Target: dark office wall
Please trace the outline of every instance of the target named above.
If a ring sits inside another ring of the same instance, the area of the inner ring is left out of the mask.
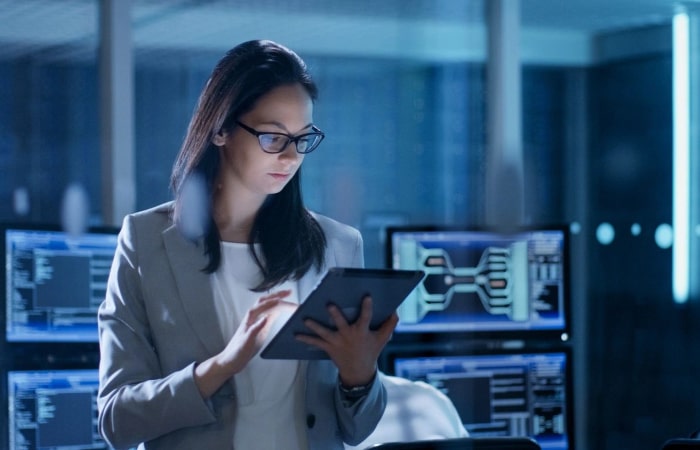
[[[0,62],[0,188],[0,220],[56,223],[60,222],[60,207],[64,191],[70,184],[79,183],[88,194],[91,212],[99,217],[101,208],[99,167],[100,162],[97,70],[93,64],[57,61],[52,62],[27,57],[16,61]],[[26,189],[31,206],[26,213],[18,214],[13,207],[13,192],[18,188]]]
[[[567,96],[571,94],[568,85],[570,80],[576,73],[576,69],[552,67],[524,66],[522,72],[522,112],[525,212],[527,222],[537,224],[563,224],[576,218],[566,217],[565,200],[567,196],[565,191],[566,163],[566,152],[572,150],[567,145],[566,135],[567,125]]]
[[[613,225],[616,233],[611,245],[600,245],[593,234],[586,236],[589,259],[588,275],[589,335],[589,448],[598,450],[637,449],[659,449],[664,441],[672,437],[684,436],[700,426],[700,411],[697,407],[700,391],[697,377],[700,361],[694,351],[694,343],[700,342],[700,334],[695,322],[700,317],[697,304],[675,305],[671,293],[671,250],[658,247],[654,240],[655,228],[662,223],[671,224],[672,209],[672,60],[670,54],[662,53],[641,58],[607,63],[590,69],[589,214],[591,229],[604,221]],[[641,233],[635,236],[630,231],[634,222],[640,225]]]
[[[327,67],[348,67],[349,61],[310,58],[323,93],[318,105],[318,122],[328,129],[328,141],[305,165],[306,200],[311,207],[333,215],[333,193],[318,187],[330,185],[325,180],[342,166],[345,172],[361,176],[374,192],[384,192],[382,196],[366,195],[358,218],[348,219],[361,228],[388,213],[410,223],[478,224],[483,222],[486,148],[486,84],[484,63],[456,63],[421,67],[368,60],[352,62],[353,70],[331,70]],[[100,224],[101,194],[97,71],[94,64],[30,59],[0,63],[0,168],[0,221],[60,222],[60,207],[64,191],[70,184],[79,183],[88,193],[92,223]],[[170,170],[198,95],[213,63],[190,64],[155,65],[140,64],[135,72],[136,209],[147,208],[172,197],[168,187]],[[523,143],[528,222],[557,222],[562,220],[563,194],[564,117],[562,109],[567,68],[527,67],[523,69]],[[383,261],[382,244],[371,240],[379,231],[367,227],[367,255],[376,265]],[[26,215],[14,210],[13,193],[18,188],[26,189],[30,206]]]
[[[135,121],[134,127],[135,141],[136,210],[145,209],[171,199],[173,194],[169,188],[170,170],[185,136],[187,127],[199,94],[209,75],[208,70],[189,69],[186,61],[181,64],[165,68],[141,65],[135,71],[134,95]]]

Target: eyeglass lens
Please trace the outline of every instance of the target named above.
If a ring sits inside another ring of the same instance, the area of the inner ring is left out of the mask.
[[[299,136],[293,139],[283,134],[271,133],[265,133],[258,136],[261,147],[267,152],[274,153],[282,152],[293,140],[295,142],[297,152],[302,153],[308,153],[314,150],[320,143],[322,139],[321,134],[316,133],[312,133]]]

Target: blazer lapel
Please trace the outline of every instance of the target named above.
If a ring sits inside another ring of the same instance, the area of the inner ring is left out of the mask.
[[[328,268],[336,266],[337,262],[334,254],[328,246],[325,252],[325,262],[324,267],[322,267],[320,271],[313,267],[298,281],[299,296],[299,301],[303,302],[318,284]]]
[[[171,226],[163,232],[164,243],[179,294],[179,299],[188,318],[191,326],[209,353],[214,354],[221,351],[225,344],[218,322],[213,296],[208,274],[203,271],[208,261],[202,246],[187,240],[182,236],[175,226]]]

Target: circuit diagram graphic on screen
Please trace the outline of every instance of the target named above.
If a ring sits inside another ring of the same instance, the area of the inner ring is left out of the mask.
[[[392,251],[394,268],[419,269],[427,272],[424,280],[399,308],[399,330],[408,331],[474,330],[503,331],[522,329],[555,329],[564,327],[563,303],[564,283],[563,233],[551,231],[503,236],[493,233],[461,232],[397,233],[393,235]]]

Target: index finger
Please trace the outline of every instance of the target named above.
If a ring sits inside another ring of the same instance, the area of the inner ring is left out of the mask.
[[[360,314],[357,322],[365,326],[369,327],[372,318],[373,312],[373,300],[370,294],[366,294],[362,299]]]
[[[287,297],[291,294],[291,289],[287,289],[285,290],[279,291],[263,296],[258,299],[258,303],[261,303],[272,300],[280,300]]]

